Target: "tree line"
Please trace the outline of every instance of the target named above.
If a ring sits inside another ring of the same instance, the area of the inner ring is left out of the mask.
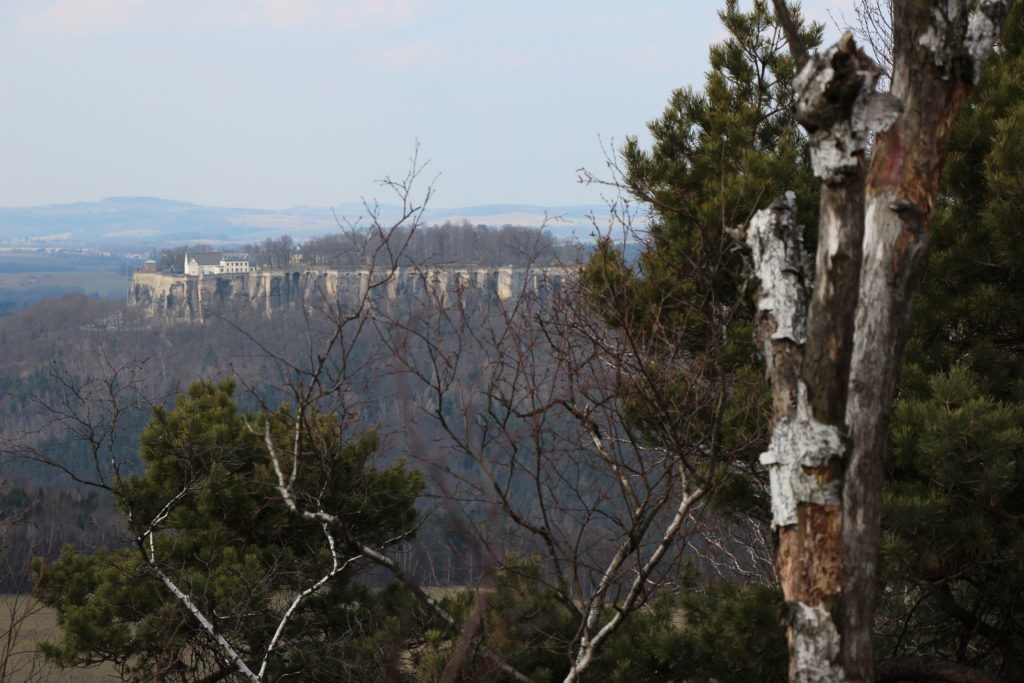
[[[387,235],[387,241],[402,245],[402,265],[479,266],[541,266],[575,264],[580,260],[582,247],[578,242],[559,240],[543,229],[508,225],[497,227],[447,222],[440,225],[418,227]],[[276,268],[297,264],[313,267],[336,268],[366,267],[365,259],[368,254],[377,254],[384,258],[380,248],[384,236],[371,227],[359,229],[355,227],[330,234],[309,238],[300,244],[287,235],[241,246],[238,250],[247,252],[258,266]],[[181,270],[186,252],[197,253],[215,251],[210,245],[196,244],[163,249],[153,255],[159,271]]]

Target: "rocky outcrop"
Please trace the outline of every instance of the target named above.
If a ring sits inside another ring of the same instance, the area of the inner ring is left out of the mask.
[[[127,303],[152,318],[171,323],[188,323],[201,322],[212,314],[226,314],[248,310],[272,316],[274,311],[302,304],[314,304],[328,301],[355,304],[366,292],[371,279],[375,283],[383,279],[383,274],[365,269],[330,270],[280,269],[249,273],[196,276],[135,272]],[[451,294],[469,289],[504,301],[525,292],[544,292],[560,288],[565,279],[573,276],[575,269],[562,267],[523,268],[510,266],[493,268],[401,268],[384,283],[374,287],[372,295],[375,300],[399,301],[431,293]]]

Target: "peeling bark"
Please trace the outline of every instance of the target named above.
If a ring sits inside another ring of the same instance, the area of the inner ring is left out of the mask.
[[[883,459],[902,352],[909,327],[912,298],[925,268],[931,214],[936,198],[950,129],[967,94],[976,81],[1009,8],[1006,1],[984,0],[971,12],[972,1],[960,0],[947,2],[895,4],[894,69],[891,93],[904,104],[899,120],[877,137],[865,194],[866,221],[855,338],[849,385],[851,394],[847,418],[853,446],[844,479],[843,506],[844,549],[847,567],[843,632],[846,668],[851,680],[873,681],[871,634],[880,529]],[[935,35],[943,36],[942,43],[934,44]]]
[[[795,315],[803,319],[788,325],[805,333],[793,341],[800,348],[787,354],[789,365],[783,373],[768,364],[774,399],[774,428],[769,448],[760,459],[768,467],[772,494],[773,526],[777,536],[777,565],[789,609],[790,678],[801,681],[842,680],[839,608],[844,578],[843,563],[841,497],[843,462],[846,456],[845,415],[863,231],[864,152],[869,120],[888,124],[899,110],[891,101],[872,96],[880,71],[847,34],[831,49],[807,59],[794,84],[798,94],[796,116],[809,132],[813,167],[822,184],[819,241],[814,288],[809,307],[804,304],[807,295],[801,290],[798,312],[791,312],[792,304],[773,301],[770,309],[761,303],[770,290],[775,299],[794,298],[785,290],[786,274],[798,266],[765,257],[772,249],[751,247],[760,284],[759,316]],[[758,227],[767,215],[751,221],[749,239],[765,230]],[[759,336],[765,346],[764,325],[759,325]],[[803,260],[802,243],[794,259]],[[786,222],[796,225],[795,215],[789,215]],[[792,197],[787,196],[788,205],[795,211]]]
[[[758,276],[757,317],[758,337],[767,362],[769,378],[773,387],[774,427],[769,449],[761,455],[761,461],[768,469],[772,493],[773,528],[777,537],[777,563],[788,610],[791,679],[802,681],[834,680],[839,673],[840,642],[838,628],[828,606],[838,594],[841,583],[840,506],[839,479],[835,463],[845,450],[842,437],[837,427],[819,422],[810,413],[805,386],[800,378],[806,338],[807,303],[802,232],[795,215],[795,197],[789,192],[770,207],[755,214],[746,233]]]
[[[879,544],[882,463],[900,357],[909,325],[910,304],[926,261],[928,230],[951,124],[990,52],[1008,7],[1004,0],[942,0],[896,3],[894,17],[894,67],[892,95],[873,92],[881,70],[857,47],[849,33],[821,54],[805,55],[783,0],[773,2],[800,70],[793,84],[797,95],[796,117],[808,132],[814,172],[822,180],[821,215],[814,287],[808,307],[794,199],[791,192],[751,219],[747,235],[759,283],[757,336],[763,348],[772,387],[774,415],[772,441],[761,459],[769,471],[778,568],[788,607],[791,679],[802,681],[870,681],[874,676],[870,637]],[[864,145],[870,129],[877,133],[870,170],[864,171]]]

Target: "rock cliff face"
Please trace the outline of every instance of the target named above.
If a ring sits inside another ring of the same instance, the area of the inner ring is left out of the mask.
[[[272,316],[274,311],[304,303],[314,303],[324,300],[355,303],[366,290],[371,277],[379,280],[383,274],[362,269],[326,270],[283,269],[241,274],[210,275],[199,277],[158,273],[135,272],[128,299],[129,305],[145,312],[149,317],[170,323],[199,323],[211,314],[227,314],[248,309]],[[469,287],[504,301],[523,292],[542,292],[558,289],[574,272],[572,268],[556,267],[534,268],[500,267],[492,268],[400,269],[389,281],[374,290],[374,298],[380,300],[396,300],[422,295],[428,291],[453,293],[458,289]]]

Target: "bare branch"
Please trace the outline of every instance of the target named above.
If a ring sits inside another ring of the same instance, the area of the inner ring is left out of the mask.
[[[799,30],[786,4],[785,0],[773,0],[773,6],[775,10],[777,20],[783,29],[792,56],[797,66],[798,70],[802,68],[807,61],[809,57],[807,49],[800,35]]]

